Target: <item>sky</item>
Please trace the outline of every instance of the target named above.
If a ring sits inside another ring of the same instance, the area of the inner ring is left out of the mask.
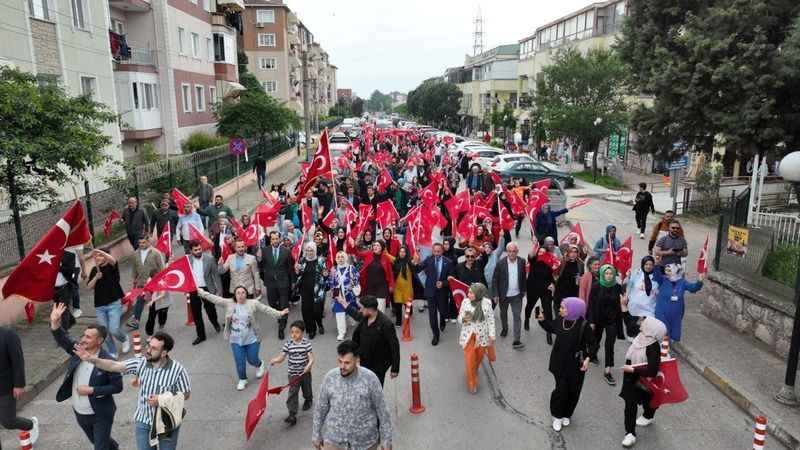
[[[464,64],[464,55],[472,53],[474,22],[480,8],[483,19],[483,39],[484,51],[500,45],[514,43],[532,34],[538,27],[591,4],[592,0],[495,0],[487,1],[465,0],[413,0],[397,1],[375,0],[343,0],[336,2],[320,0],[284,0],[314,35],[315,39],[329,55],[331,63],[337,66],[338,88],[352,88],[357,95],[366,99],[376,88],[385,94],[392,91],[409,92],[426,78],[442,75],[446,68]]]

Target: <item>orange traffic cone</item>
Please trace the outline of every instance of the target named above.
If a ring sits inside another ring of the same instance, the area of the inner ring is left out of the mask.
[[[410,327],[412,304],[413,303],[409,302],[404,305],[404,314],[402,326],[402,335],[401,340],[405,342],[409,342],[413,340]]]
[[[20,445],[21,450],[32,450],[33,448],[30,438],[30,434],[29,431],[20,431],[19,435]]]
[[[190,299],[189,294],[186,294],[187,316],[186,326],[193,326],[195,325],[192,312]]]

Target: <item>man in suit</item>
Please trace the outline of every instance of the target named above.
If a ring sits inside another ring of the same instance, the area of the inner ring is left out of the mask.
[[[16,403],[24,395],[26,386],[24,356],[19,337],[13,328],[5,327],[0,327],[0,426],[6,429],[29,431],[31,444],[35,444],[39,434],[38,420],[35,416],[30,419],[17,416]],[[66,309],[66,303],[61,303],[62,307]],[[60,327],[60,321],[55,326]]]
[[[513,318],[513,348],[520,350],[526,346],[520,341],[521,333],[521,314],[522,300],[526,286],[526,280],[525,261],[518,257],[519,250],[516,243],[511,242],[506,245],[507,256],[500,259],[496,265],[492,281],[496,304],[499,300],[502,326],[500,337],[506,337],[508,333],[508,308],[511,307]]]
[[[425,273],[426,277],[424,288],[424,294],[427,301],[430,325],[434,336],[431,343],[434,346],[438,345],[440,335],[440,331],[444,331],[446,324],[446,320],[449,313],[448,304],[448,285],[447,278],[452,274],[453,268],[453,262],[443,256],[443,247],[441,243],[435,243],[432,249],[432,255],[425,259],[423,263],[417,266],[416,271]]]
[[[230,290],[234,291],[237,287],[241,286],[246,289],[248,298],[255,298],[260,296],[262,291],[261,286],[261,279],[258,272],[258,264],[255,256],[246,253],[246,245],[243,240],[237,238],[234,243],[234,253],[228,256],[219,269],[220,274],[229,272],[230,276]]]
[[[108,334],[106,328],[99,325],[89,325],[84,331],[79,341],[75,342],[60,325],[62,315],[66,309],[65,304],[55,304],[51,312],[50,321],[51,331],[57,343],[70,357],[64,379],[56,395],[56,401],[61,402],[72,397],[72,406],[78,423],[96,450],[118,450],[118,444],[111,436],[116,407],[113,395],[123,391],[121,374],[100,370],[91,363],[80,359],[73,352],[76,345],[93,355],[108,359],[113,358],[101,347]]]
[[[280,235],[276,230],[269,234],[269,245],[262,246],[258,251],[259,265],[262,280],[265,287],[269,305],[279,311],[289,307],[290,290],[294,264],[292,260],[291,252],[281,245]],[[278,339],[284,340],[287,317],[283,316],[278,319]]]
[[[133,288],[143,288],[153,270],[160,271],[164,268],[164,257],[158,250],[152,247],[147,236],[142,236],[139,240],[137,249],[134,253],[133,258],[132,272]],[[138,329],[141,317],[144,307],[144,299],[140,295],[135,302],[133,317],[129,325],[132,329]]]
[[[212,255],[204,251],[200,242],[195,240],[190,242],[189,246],[191,250],[189,259],[193,275],[198,288],[202,288],[211,293],[220,296],[221,286],[217,263]],[[202,313],[204,308],[210,322],[216,331],[220,332],[221,328],[218,321],[215,305],[207,300],[201,299],[196,292],[190,293],[190,304],[196,329],[197,337],[192,344],[197,345],[206,340],[204,321]]]

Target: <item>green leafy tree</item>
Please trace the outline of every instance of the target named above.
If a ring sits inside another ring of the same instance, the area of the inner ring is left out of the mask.
[[[342,117],[340,118],[350,117],[353,115],[351,106],[350,102],[343,98],[339,98],[335,106],[329,109],[329,115],[333,117]]]
[[[392,109],[392,99],[390,95],[381,93],[379,90],[375,90],[367,101],[366,106],[367,110],[375,112],[379,111],[386,112],[390,112]]]
[[[353,115],[359,117],[363,115],[364,111],[364,100],[357,96],[353,98],[351,106],[351,111]]]
[[[494,105],[490,116],[490,121],[495,130],[502,129],[504,136],[508,136],[509,132],[513,133],[516,127],[516,119],[514,116],[514,109],[510,102],[506,102],[502,109]]]
[[[614,132],[618,132],[627,122],[627,107],[625,101],[625,68],[614,51],[603,49],[590,49],[585,56],[572,47],[557,51],[552,64],[543,69],[543,77],[538,81],[535,99],[536,108],[551,137],[574,137],[586,148],[594,150],[593,173],[596,178],[597,162],[597,148],[600,142]]]
[[[297,129],[300,125],[300,120],[295,112],[264,92],[260,87],[243,91],[238,102],[229,102],[218,104],[214,112],[218,121],[217,130],[220,135],[230,137],[258,138],[259,144],[264,145],[270,136],[283,133],[291,129]]]
[[[393,107],[393,112],[396,113],[402,117],[407,117],[409,113],[408,109],[408,105],[405,103]]]
[[[457,129],[459,122],[458,111],[459,111],[462,94],[458,87],[453,84],[438,80],[427,80],[415,89],[409,92],[406,104],[410,115],[429,124],[445,129]]]

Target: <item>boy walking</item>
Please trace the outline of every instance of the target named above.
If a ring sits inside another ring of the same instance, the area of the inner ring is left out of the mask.
[[[284,344],[280,354],[270,361],[270,365],[280,364],[288,358],[288,374],[290,382],[299,377],[299,381],[290,387],[286,404],[290,415],[284,421],[291,426],[295,425],[297,421],[296,416],[298,408],[298,398],[299,390],[302,389],[304,400],[302,410],[306,411],[311,408],[313,401],[311,369],[314,363],[314,357],[311,342],[304,336],[305,324],[301,319],[290,324],[290,337]]]

